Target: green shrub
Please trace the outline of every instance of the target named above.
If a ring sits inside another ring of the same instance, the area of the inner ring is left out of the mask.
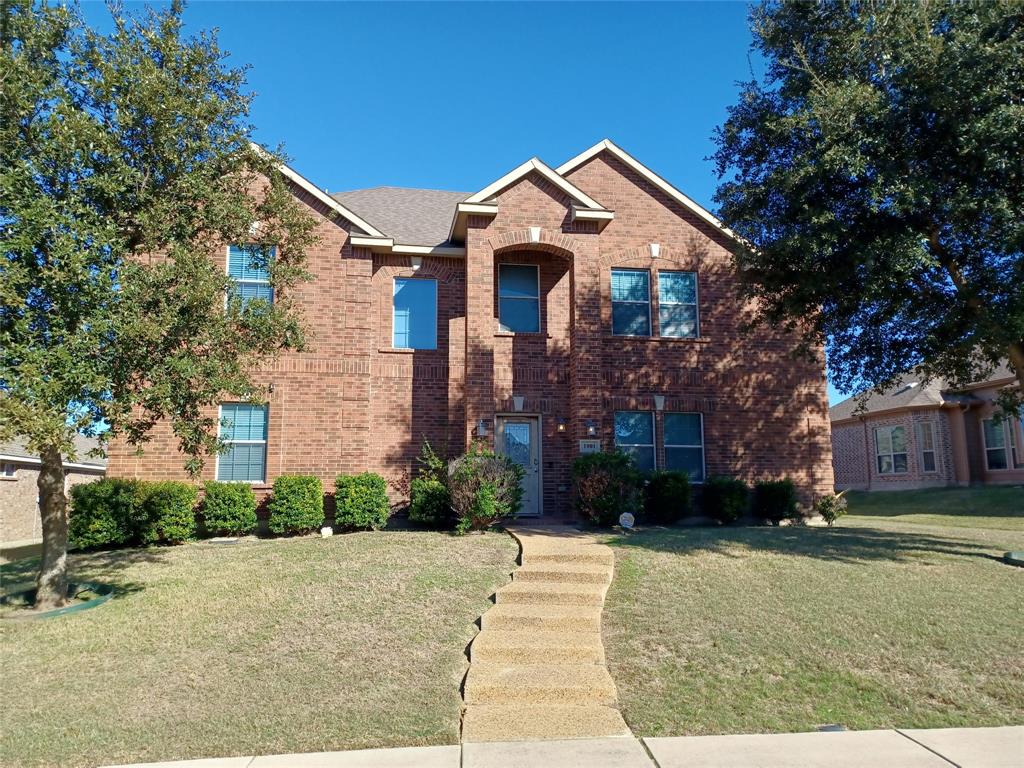
[[[409,521],[413,524],[429,528],[444,528],[449,526],[451,519],[448,490],[444,483],[429,477],[416,477],[411,484],[411,495],[409,513]]]
[[[324,521],[324,503],[323,488],[320,478],[313,476],[280,476],[274,481],[272,495],[268,503],[269,521],[269,529],[276,534],[295,534],[306,533],[320,528]]]
[[[573,461],[572,472],[576,509],[582,517],[593,524],[607,527],[615,524],[621,514],[627,512],[635,515],[640,512],[642,496],[640,486],[640,477],[629,454],[617,450],[610,452],[585,454],[578,457]]]
[[[367,472],[354,476],[337,476],[335,496],[336,503],[335,522],[336,527],[349,530],[380,530],[386,525],[391,512],[387,494],[387,487],[384,478],[374,473]]]
[[[485,530],[500,520],[514,516],[521,509],[523,468],[505,456],[496,455],[492,450],[474,444],[467,453],[452,462],[449,468],[448,486],[450,505],[456,517],[455,530],[461,534],[471,530]]]
[[[652,473],[648,479],[645,489],[644,509],[643,518],[645,522],[657,524],[673,524],[682,518],[692,514],[692,499],[691,486],[688,474],[680,471],[667,470]]]
[[[749,488],[745,482],[736,478],[720,476],[714,476],[707,479],[703,485],[701,503],[703,513],[723,524],[733,523],[743,515],[746,509],[749,493]]]
[[[821,497],[817,502],[815,506],[816,510],[826,522],[830,528],[838,518],[846,514],[848,510],[848,502],[844,496],[845,491],[838,494],[831,494]]]
[[[69,517],[69,546],[78,549],[125,545],[132,543],[136,528],[136,521],[143,496],[143,482],[136,480],[106,478],[87,483],[74,485],[71,489],[71,507]]]
[[[189,483],[174,481],[142,483],[139,513],[135,518],[137,525],[133,538],[142,544],[175,544],[195,538],[197,529],[195,512],[198,496],[198,489]]]
[[[753,488],[752,508],[755,516],[776,525],[785,519],[795,519],[798,515],[796,489],[791,479],[787,478],[776,481],[758,481]]]
[[[242,483],[209,481],[205,485],[203,502],[201,506],[204,530],[211,535],[243,535],[252,532],[257,524],[255,495],[249,485]]]

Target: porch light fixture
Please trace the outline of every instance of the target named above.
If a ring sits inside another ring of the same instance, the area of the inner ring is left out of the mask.
[[[557,432],[561,433],[565,432],[567,428],[567,424],[564,418],[558,417],[556,424],[556,428]]]
[[[597,431],[596,424],[591,420],[587,420],[585,423],[586,433],[588,436],[592,436],[596,435]]]

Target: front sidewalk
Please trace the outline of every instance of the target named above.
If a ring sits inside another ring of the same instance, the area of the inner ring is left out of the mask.
[[[552,741],[468,743],[462,745],[267,756],[252,756],[144,764],[133,768],[537,768],[764,768],[860,768],[864,766],[891,766],[901,768],[1017,768],[1024,766],[1024,725],[993,728],[966,728],[915,730],[891,730],[633,739],[629,737]]]

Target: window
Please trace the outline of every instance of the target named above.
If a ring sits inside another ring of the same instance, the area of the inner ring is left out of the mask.
[[[652,412],[629,411],[619,411],[614,414],[615,443],[618,448],[631,455],[638,469],[645,471],[653,471],[655,467],[654,434],[654,420]]]
[[[242,403],[227,403],[220,406],[220,437],[228,446],[227,451],[218,457],[216,477],[219,481],[263,482],[265,478],[265,463],[267,439],[267,406]]]
[[[1007,426],[1009,431],[1010,439],[1011,456],[1014,468],[1024,468],[1024,454],[1019,447],[1017,428],[1020,430],[1020,437],[1024,439],[1024,417],[1016,425],[1010,421]]]
[[[0,478],[5,479],[16,479],[17,473],[16,466],[12,463],[3,463],[0,467]]]
[[[664,420],[665,469],[676,470],[689,473],[690,479],[696,482],[702,482],[704,478],[704,456],[701,413],[665,413]]]
[[[935,472],[937,468],[934,432],[934,424],[930,421],[918,423],[917,428],[922,472]]]
[[[986,465],[988,470],[1003,470],[1008,469],[1007,454],[1006,422],[997,422],[993,419],[983,419],[982,426],[985,452],[986,456]]]
[[[908,471],[905,431],[904,427],[883,427],[875,429],[875,436],[877,467],[879,474],[902,474]]]
[[[651,332],[649,271],[643,270],[613,269],[611,273],[612,328],[614,335],[641,336],[649,336]]]
[[[393,293],[393,347],[404,349],[436,349],[437,335],[437,285],[434,279],[395,278]]]
[[[540,331],[539,267],[531,265],[500,264],[499,269],[499,319],[501,330],[527,333]]]
[[[682,272],[660,271],[658,277],[660,336],[667,337],[694,338],[699,335],[699,327],[697,305],[697,291],[696,272]]]
[[[243,307],[254,299],[260,299],[269,303],[273,303],[273,289],[269,281],[269,266],[274,257],[275,249],[252,246],[230,246],[228,253],[228,274],[235,284],[235,293],[241,300]]]

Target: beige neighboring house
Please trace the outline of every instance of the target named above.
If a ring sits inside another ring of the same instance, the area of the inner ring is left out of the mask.
[[[986,484],[1024,484],[1024,425],[1021,420],[998,419],[995,400],[1000,389],[1016,385],[1016,378],[1005,364],[988,379],[955,391],[939,380],[924,384],[910,373],[892,390],[870,396],[863,411],[853,397],[830,408],[833,461],[836,489],[894,490]]]
[[[41,541],[41,537],[37,481],[39,472],[40,460],[20,444],[0,442],[0,547],[6,549],[18,547]],[[103,476],[106,470],[106,459],[91,457],[88,453],[98,447],[98,440],[78,435],[75,441],[78,456],[75,462],[65,461],[66,489],[80,483],[91,482]]]

